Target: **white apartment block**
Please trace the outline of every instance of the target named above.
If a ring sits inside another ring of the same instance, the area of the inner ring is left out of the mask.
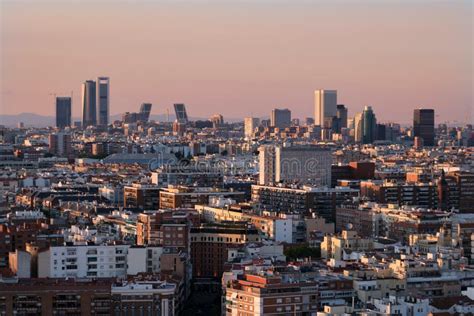
[[[135,275],[142,272],[157,273],[161,271],[160,258],[163,252],[163,247],[157,246],[150,246],[146,247],[140,246],[133,246],[128,249],[127,272],[128,275]]]
[[[47,250],[38,254],[38,275],[41,279],[43,277],[56,278],[67,278],[65,277],[79,278],[124,277],[127,273],[127,256],[130,245],[79,245],[75,246],[59,246],[51,247]]]

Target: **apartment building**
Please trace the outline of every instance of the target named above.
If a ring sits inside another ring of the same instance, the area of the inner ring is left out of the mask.
[[[94,278],[123,277],[127,275],[127,257],[129,245],[71,245],[64,246],[52,246],[38,254],[38,276],[48,278],[65,278],[69,277],[82,278]]]
[[[193,266],[193,276],[199,278],[219,278],[224,271],[224,263],[233,258],[229,258],[228,250],[235,247],[239,247],[244,244],[248,243],[262,241],[257,230],[247,224],[230,223],[228,224],[209,224],[191,228],[191,258]]]
[[[160,205],[162,209],[189,208],[194,208],[195,205],[200,204],[208,204],[210,197],[217,197],[230,198],[239,202],[243,202],[245,199],[245,193],[236,191],[227,191],[219,188],[201,187],[173,186],[168,186],[168,188],[163,188],[160,193]]]
[[[242,278],[230,281],[225,286],[225,299],[223,305],[223,314],[230,316],[244,315],[248,316],[253,315],[315,315],[318,310],[318,284],[314,281],[283,281],[280,276],[270,275],[262,275],[244,274]]]
[[[301,187],[269,186],[252,185],[252,201],[258,209],[288,213],[294,213],[305,214],[311,211],[324,218],[329,221],[334,221],[336,207],[342,204],[350,202],[354,198],[359,196],[359,191],[348,187],[326,188],[305,186]]]
[[[124,186],[123,191],[124,197],[123,199],[124,207],[129,207],[140,208],[146,210],[156,210],[160,208],[160,194],[160,188],[153,185],[134,184],[130,186]]]

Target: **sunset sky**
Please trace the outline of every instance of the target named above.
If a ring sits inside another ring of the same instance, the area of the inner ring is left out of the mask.
[[[338,101],[348,106],[351,116],[365,105],[371,105],[380,121],[411,122],[413,107],[428,107],[437,110],[437,121],[473,121],[473,0],[425,1],[392,0],[382,1],[335,0],[318,1],[120,1],[21,1],[0,1],[1,23],[0,114],[31,112],[46,115],[54,115],[53,93],[64,95],[74,91],[73,116],[80,116],[80,86],[83,81],[101,76],[110,76],[111,114],[136,111],[142,102],[154,103],[153,114],[162,114],[176,102],[186,103],[189,116],[207,117],[219,112],[225,117],[268,116],[273,107],[289,107],[295,117],[313,116],[313,90],[322,88],[338,90]]]

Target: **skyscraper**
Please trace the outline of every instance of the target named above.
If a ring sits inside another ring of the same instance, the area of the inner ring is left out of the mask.
[[[362,136],[363,134],[363,114],[361,113],[357,113],[355,116],[353,121],[354,125],[354,139],[356,143],[361,143],[363,138]]]
[[[71,125],[71,98],[69,97],[57,97],[56,100],[56,127],[60,128],[64,128]]]
[[[363,124],[362,141],[364,144],[368,144],[373,143],[376,139],[377,132],[376,125],[376,118],[371,106],[365,106],[363,113]]]
[[[188,118],[186,110],[185,104],[174,104],[174,108],[177,122],[183,124],[187,124],[188,122]]]
[[[346,107],[342,104],[338,104],[337,107],[336,114],[336,118],[333,122],[333,129],[336,133],[340,133],[342,128],[346,128],[347,126],[347,114],[348,112]]]
[[[413,124],[414,134],[415,137],[420,137],[423,141],[424,146],[434,146],[435,144],[434,140],[435,136],[434,127],[434,119],[435,115],[433,109],[415,109],[414,112]]]
[[[251,138],[253,135],[255,128],[260,124],[260,120],[257,118],[250,117],[246,117],[244,120],[244,134],[246,138]]]
[[[290,126],[291,124],[291,111],[288,109],[273,109],[271,115],[271,126],[272,126],[280,128],[285,128]]]
[[[377,125],[376,118],[371,106],[365,106],[364,111],[355,115],[354,122],[354,138],[356,143],[370,144],[376,140],[377,132]]]
[[[148,122],[150,115],[152,107],[152,104],[150,103],[142,103],[140,107],[140,113],[139,111],[140,116],[140,120],[143,122]]]
[[[109,121],[109,101],[110,103],[109,96],[109,77],[99,77],[97,80],[97,102],[96,102],[98,109],[97,117],[97,121],[98,125],[103,126],[107,126]]]
[[[96,107],[96,85],[95,81],[87,80],[82,85],[82,124],[83,128],[90,126],[94,126],[97,124]]]
[[[337,90],[315,90],[315,125],[318,125],[322,127],[326,127],[331,128],[331,126],[325,126],[325,122],[327,122],[337,116]]]

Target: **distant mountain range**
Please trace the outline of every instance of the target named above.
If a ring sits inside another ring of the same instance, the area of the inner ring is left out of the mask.
[[[55,116],[48,116],[40,115],[33,113],[21,113],[14,115],[0,115],[0,125],[3,125],[7,127],[17,127],[19,122],[23,122],[25,127],[46,127],[55,125]],[[151,115],[149,120],[154,120],[160,122],[167,121],[167,114],[160,114],[158,115]],[[121,120],[123,114],[115,114],[110,117],[111,122],[117,120]],[[244,119],[234,118],[223,118],[228,122],[236,122],[241,121]],[[189,119],[193,120],[206,120],[209,118],[203,118],[195,117]],[[170,114],[169,118],[170,122],[175,120],[175,115]],[[81,121],[81,119],[73,116],[72,120],[73,122],[77,121]]]

